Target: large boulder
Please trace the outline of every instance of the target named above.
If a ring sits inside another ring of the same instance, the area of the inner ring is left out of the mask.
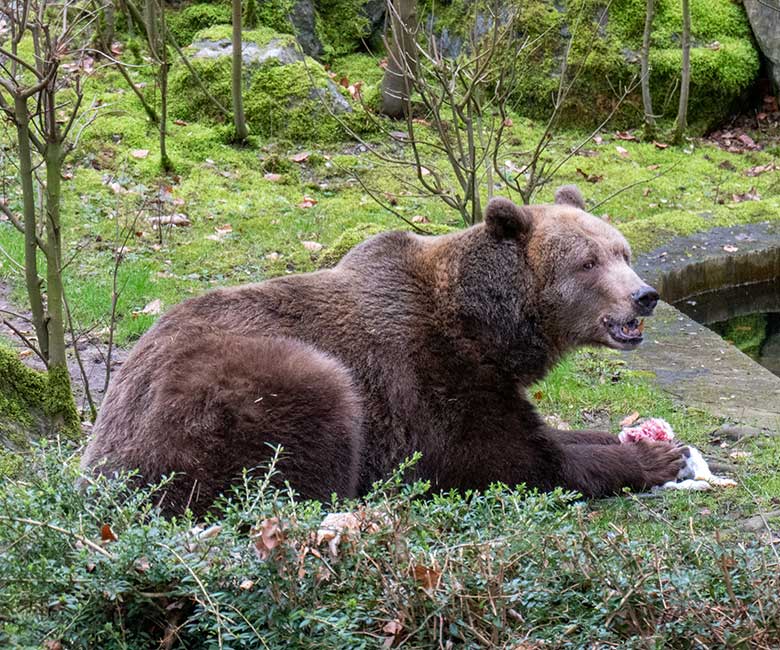
[[[533,43],[520,57],[514,102],[518,112],[535,117],[549,116],[553,108],[553,98],[558,90],[564,52],[569,52],[568,78],[574,85],[563,107],[563,120],[588,125],[596,124],[616,108],[615,125],[635,125],[641,122],[643,112],[639,84],[640,65],[639,60],[645,16],[645,0],[617,0],[607,3],[566,0],[508,0],[502,7],[497,20],[506,21],[514,14],[518,43]],[[694,129],[705,130],[726,118],[755,80],[760,68],[759,54],[752,40],[750,25],[743,7],[732,0],[693,0],[691,4],[692,19],[691,84],[689,122]],[[651,87],[656,115],[673,120],[677,110],[681,61],[680,35],[682,22],[679,2],[657,1],[651,48]],[[473,36],[468,29],[484,34],[492,27],[494,18],[484,2],[464,0],[445,3],[426,0],[420,13],[426,27],[437,39],[441,50],[451,56],[464,54]],[[618,98],[624,88],[633,86],[633,90],[618,107]]]
[[[332,141],[343,137],[342,122],[346,121],[354,128],[360,128],[360,107],[351,103],[345,90],[333,83],[320,63],[301,53],[293,35],[278,33],[266,28],[244,32],[242,45],[244,106],[248,124],[255,134],[298,141]],[[217,26],[198,33],[186,51],[189,61],[210,93],[225,106],[231,106],[231,68],[232,46],[229,26]],[[226,121],[226,116],[211,102],[183,64],[175,67],[170,80],[173,117],[188,120]]]
[[[770,73],[775,87],[780,92],[780,0],[744,0],[744,5],[754,34],[759,47],[769,63]]]

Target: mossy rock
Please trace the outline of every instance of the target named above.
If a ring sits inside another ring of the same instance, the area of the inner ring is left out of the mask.
[[[278,33],[266,27],[244,32],[242,47],[244,95],[244,107],[248,124],[253,134],[299,142],[331,142],[345,139],[343,123],[362,133],[369,123],[360,106],[349,101],[346,91],[333,83],[320,63],[300,52],[292,35]],[[231,60],[232,48],[230,26],[217,26],[198,32],[187,52],[192,65],[212,95],[225,106],[231,106]],[[186,120],[224,122],[227,118],[205,96],[184,65],[178,64],[172,72],[170,83],[172,101],[171,112],[174,117]]]
[[[372,51],[381,49],[381,34],[384,26],[385,0],[256,0],[253,12],[258,25],[282,33],[294,35],[305,53],[321,60],[329,61],[336,57],[364,50],[367,43]],[[182,45],[189,44],[197,30],[219,24],[230,23],[230,0],[209,0],[190,5],[178,12],[172,12],[169,24]],[[227,21],[220,18],[227,11]]]
[[[167,27],[179,45],[184,46],[191,43],[196,33],[205,29],[218,25],[229,25],[231,21],[231,10],[229,4],[192,4],[178,11],[167,12]]]
[[[511,0],[502,6],[503,16],[516,11],[516,27],[519,35],[535,45],[523,53],[513,101],[518,112],[536,118],[548,117],[553,109],[553,97],[558,88],[563,55],[569,47],[568,78],[575,81],[562,110],[562,122],[591,127],[616,108],[614,123],[618,126],[635,126],[643,120],[643,110],[638,82],[640,71],[639,54],[641,46],[645,13],[645,0],[616,0],[608,5],[598,0]],[[692,27],[691,84],[688,121],[693,131],[703,131],[726,118],[759,74],[760,60],[743,6],[730,0],[691,0]],[[654,112],[670,122],[676,117],[681,63],[680,37],[682,21],[680,3],[673,0],[657,0],[650,55],[651,73],[650,80]],[[457,0],[445,5],[426,0],[423,14],[445,52],[452,56],[463,55],[469,26],[490,24],[486,1]],[[635,88],[618,107],[618,96],[627,87]]]
[[[61,434],[73,438],[79,435],[79,419],[70,389],[70,380],[65,369],[54,370],[50,373],[37,372],[23,364],[14,350],[0,344],[0,478],[22,468],[21,454],[28,448],[30,439]]]

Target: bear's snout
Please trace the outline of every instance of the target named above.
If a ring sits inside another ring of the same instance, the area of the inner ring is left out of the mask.
[[[654,288],[648,285],[643,285],[641,288],[631,294],[632,299],[638,308],[640,316],[647,316],[651,315],[655,308],[659,299],[659,294]]]

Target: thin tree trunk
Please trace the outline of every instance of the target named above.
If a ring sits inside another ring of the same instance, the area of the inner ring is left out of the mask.
[[[47,301],[49,344],[49,369],[60,367],[67,368],[63,302],[60,205],[61,201],[61,175],[64,156],[62,143],[58,140],[47,143],[45,155],[46,181],[46,222],[47,244],[46,248],[47,266]]]
[[[247,139],[248,133],[243,106],[242,91],[242,11],[241,0],[232,0],[232,96],[234,123],[237,141],[243,142]]]
[[[682,40],[682,62],[680,96],[677,120],[674,139],[677,144],[682,143],[687,126],[687,116],[689,96],[690,76],[690,45],[691,25],[689,0],[682,0],[682,15],[683,19]]]
[[[25,238],[25,280],[32,313],[32,319],[38,341],[38,348],[45,360],[49,360],[49,340],[40,282],[37,269],[37,241],[34,184],[29,132],[29,117],[25,98],[17,94],[14,98],[14,116],[17,132],[19,158],[20,182],[22,191]]]
[[[417,68],[417,53],[414,33],[417,25],[417,0],[388,0],[392,40],[388,45],[388,62],[382,82],[382,100],[381,113],[397,119],[404,116],[409,103],[411,82],[408,75],[414,74]]]
[[[644,115],[644,129],[646,138],[651,139],[655,134],[655,119],[653,111],[651,94],[650,89],[650,68],[649,61],[650,43],[652,32],[652,25],[654,17],[654,0],[646,0],[646,13],[643,36],[643,41],[641,53],[641,85]]]

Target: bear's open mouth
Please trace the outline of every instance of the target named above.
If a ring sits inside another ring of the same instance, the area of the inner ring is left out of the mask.
[[[610,318],[605,318],[604,321],[611,338],[617,342],[624,345],[638,345],[643,341],[644,319],[639,320],[635,318],[628,321],[616,321]]]

